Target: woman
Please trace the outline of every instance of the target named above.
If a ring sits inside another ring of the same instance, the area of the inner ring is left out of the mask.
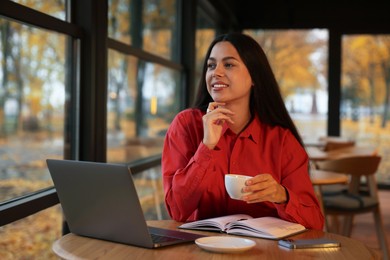
[[[310,229],[322,229],[324,220],[308,174],[308,158],[299,135],[285,107],[275,78],[265,54],[257,42],[249,36],[238,33],[230,33],[216,38],[211,44],[207,53],[195,108],[184,110],[175,117],[167,133],[164,145],[162,159],[162,168],[166,207],[171,217],[178,221],[189,221],[240,213],[247,214],[254,217],[273,216],[301,224]],[[254,176],[246,182],[245,192],[252,192],[235,201],[229,197],[224,186],[224,175],[230,173]]]

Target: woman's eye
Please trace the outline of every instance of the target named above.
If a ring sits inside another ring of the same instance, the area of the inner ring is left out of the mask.
[[[213,69],[217,66],[213,63],[209,63],[208,65],[207,63],[207,68],[209,69]]]
[[[234,65],[230,63],[226,63],[225,66],[227,68],[233,67]]]

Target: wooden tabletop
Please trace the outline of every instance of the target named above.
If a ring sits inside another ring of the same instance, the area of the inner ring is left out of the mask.
[[[249,238],[256,242],[256,246],[248,251],[237,253],[214,253],[206,251],[200,248],[194,243],[190,243],[171,246],[155,249],[148,249],[116,243],[83,237],[72,234],[68,234],[56,241],[53,245],[53,251],[60,257],[64,259],[166,259],[170,260],[177,259],[225,259],[293,259],[327,259],[331,260],[336,259],[351,259],[355,260],[364,259],[374,259],[374,256],[368,248],[362,243],[356,240],[335,234],[328,233],[316,230],[310,230],[290,238],[316,238],[323,237],[337,240],[342,243],[340,248],[317,249],[289,249],[278,246],[277,241],[264,239],[253,238]],[[158,227],[171,229],[175,229],[181,223],[170,220],[162,220],[158,221],[148,221],[148,225]],[[224,235],[216,232],[192,231],[188,230],[187,232],[216,236]]]
[[[306,150],[308,154],[310,160],[315,161],[328,160],[341,158],[350,156],[367,155],[374,155],[377,153],[377,149],[375,147],[371,146],[363,146],[353,145],[355,146],[351,146],[343,148],[333,150],[326,152],[317,147],[306,147]]]
[[[348,176],[345,174],[334,172],[327,171],[315,169],[310,170],[310,178],[313,185],[323,185],[342,184],[346,184],[348,181]]]

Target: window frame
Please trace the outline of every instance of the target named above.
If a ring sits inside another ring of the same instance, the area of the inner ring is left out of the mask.
[[[109,48],[142,60],[155,63],[178,71],[181,76],[180,89],[181,87],[180,107],[184,108],[189,106],[195,88],[194,84],[196,16],[195,10],[200,6],[207,9],[212,14],[218,13],[216,8],[204,0],[177,0],[177,30],[176,41],[177,49],[170,60],[155,55],[130,45],[124,44],[108,37],[107,26],[108,0],[94,0],[82,1],[66,0],[66,6],[67,12],[65,21],[11,1],[0,1],[0,16],[31,26],[63,34],[71,38],[68,47],[68,56],[66,62],[70,73],[66,87],[66,91],[71,97],[67,105],[65,126],[66,130],[65,140],[69,147],[64,152],[64,159],[106,162],[106,144],[107,64],[107,55]],[[54,187],[48,188],[6,201],[0,203],[0,226],[8,224],[58,204],[59,200]],[[161,163],[161,154],[128,163],[134,175],[146,169],[154,167]],[[224,32],[229,30],[229,21],[218,19],[216,31]]]
[[[64,124],[73,126],[68,137],[70,141],[70,149],[67,154],[65,151],[64,157],[69,159],[77,157],[77,142],[78,110],[77,112],[78,105],[77,90],[79,86],[79,76],[78,72],[75,68],[79,66],[79,42],[84,38],[84,33],[81,27],[21,5],[11,1],[2,1],[0,11],[0,15],[4,17],[26,25],[35,27],[63,34],[71,38],[70,49],[70,56],[67,61],[70,75],[68,80],[70,80],[69,85],[74,87],[70,90],[66,90],[71,92],[70,105],[66,108],[67,118]],[[58,197],[54,187],[49,187],[45,189],[36,191],[30,194],[26,195],[2,202],[0,202],[0,227],[28,216],[55,205],[59,203]]]

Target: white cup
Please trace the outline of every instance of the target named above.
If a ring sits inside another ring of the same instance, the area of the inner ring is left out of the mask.
[[[226,174],[225,177],[225,187],[227,192],[232,199],[235,199],[240,200],[242,196],[247,195],[245,194],[250,194],[250,192],[242,192],[245,185],[246,180],[247,180],[253,177],[252,176],[248,176],[235,174]]]

